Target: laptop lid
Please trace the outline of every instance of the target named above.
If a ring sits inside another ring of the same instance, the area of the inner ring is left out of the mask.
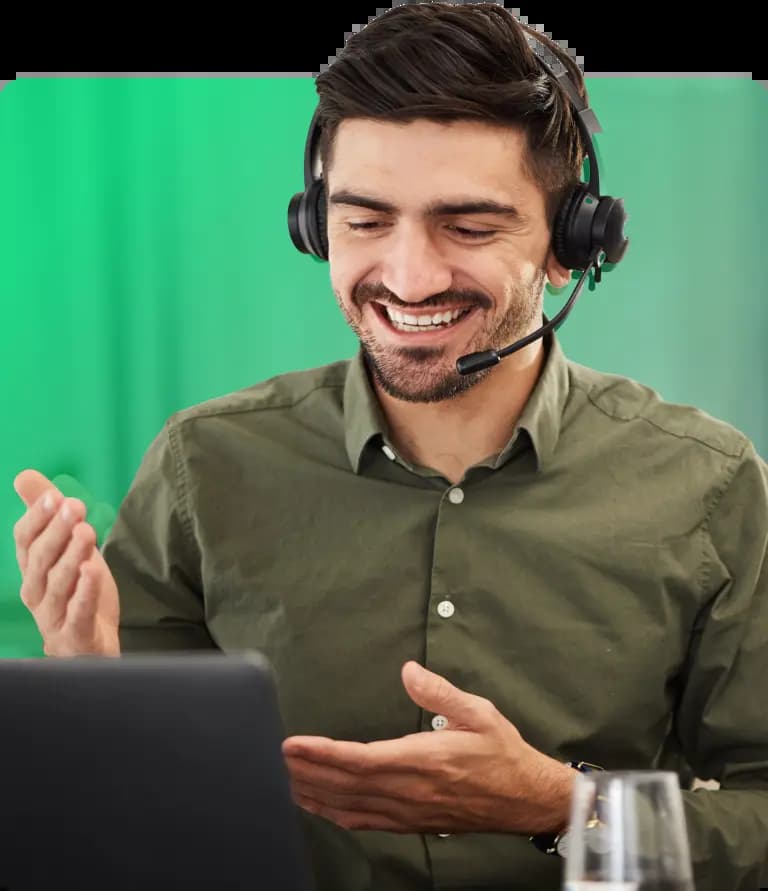
[[[93,657],[0,660],[0,891],[38,891],[59,888],[100,891],[189,889],[311,891],[309,859],[281,750],[284,736],[271,666],[259,652],[228,653],[202,652],[124,655],[117,659]]]

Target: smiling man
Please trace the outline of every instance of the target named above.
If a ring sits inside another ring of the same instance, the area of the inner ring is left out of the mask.
[[[768,468],[744,433],[693,408],[669,404],[643,384],[571,362],[551,329],[484,370],[460,373],[456,362],[471,352],[500,349],[542,329],[544,288],[565,286],[574,270],[566,209],[577,192],[585,150],[566,88],[543,69],[528,40],[536,33],[496,4],[396,6],[350,37],[340,57],[317,78],[323,177],[292,208],[291,235],[326,259],[341,314],[360,341],[359,352],[324,367],[285,374],[172,415],[150,445],[101,553],[80,501],[62,498],[36,470],[21,472],[15,484],[28,509],[14,530],[25,601],[52,656],[205,648],[262,650],[274,667],[285,726],[284,752],[310,844],[318,891],[419,891],[438,888],[557,891],[574,778],[586,763],[609,769],[670,767],[680,774],[697,891],[755,891],[768,873],[768,556]],[[537,34],[574,80],[581,100],[587,97],[580,71],[566,50]],[[592,233],[611,230],[598,205]],[[719,788],[690,788],[693,777],[715,780]]]
[[[567,283],[571,274],[553,256],[546,196],[526,172],[525,132],[489,122],[342,120],[334,136],[332,159],[327,156],[328,228],[332,284],[344,316],[359,339],[376,393],[402,458],[441,471],[447,480],[458,482],[470,466],[502,450],[512,432],[511,421],[519,414],[540,374],[544,349],[538,341],[511,357],[500,368],[462,376],[455,367],[462,354],[504,346],[532,332],[541,325],[543,289],[547,279],[558,287]]]

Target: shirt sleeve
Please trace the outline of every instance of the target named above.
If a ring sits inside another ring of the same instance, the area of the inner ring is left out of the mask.
[[[720,787],[685,790],[683,794],[696,891],[757,891],[768,886],[768,467],[748,442],[740,456],[729,465],[727,477],[715,498],[701,533],[705,553],[703,589],[707,593],[692,637],[678,712],[677,733],[688,762],[697,778],[717,781]]]
[[[206,628],[201,568],[201,554],[194,535],[194,524],[186,509],[185,495],[188,483],[180,452],[179,429],[169,420],[147,449],[102,549],[102,554],[116,581],[120,600],[120,652],[212,649],[217,647]]]

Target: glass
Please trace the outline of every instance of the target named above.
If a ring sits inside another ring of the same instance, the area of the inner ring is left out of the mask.
[[[690,853],[679,780],[675,773],[664,771],[595,771],[576,775],[569,827],[562,852],[565,859],[563,879],[565,891],[694,891]]]

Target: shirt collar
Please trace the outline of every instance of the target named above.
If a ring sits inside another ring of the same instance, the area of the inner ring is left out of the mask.
[[[505,463],[518,445],[517,431],[523,430],[528,434],[536,456],[537,469],[542,471],[553,454],[559,437],[563,411],[568,397],[569,387],[568,363],[554,331],[544,338],[546,350],[542,372],[519,418],[513,435],[499,454],[494,466],[498,467]],[[366,364],[361,347],[349,363],[344,386],[343,401],[346,450],[354,472],[359,473],[364,452],[370,443],[380,446],[390,443],[389,430],[384,414],[370,380]]]

